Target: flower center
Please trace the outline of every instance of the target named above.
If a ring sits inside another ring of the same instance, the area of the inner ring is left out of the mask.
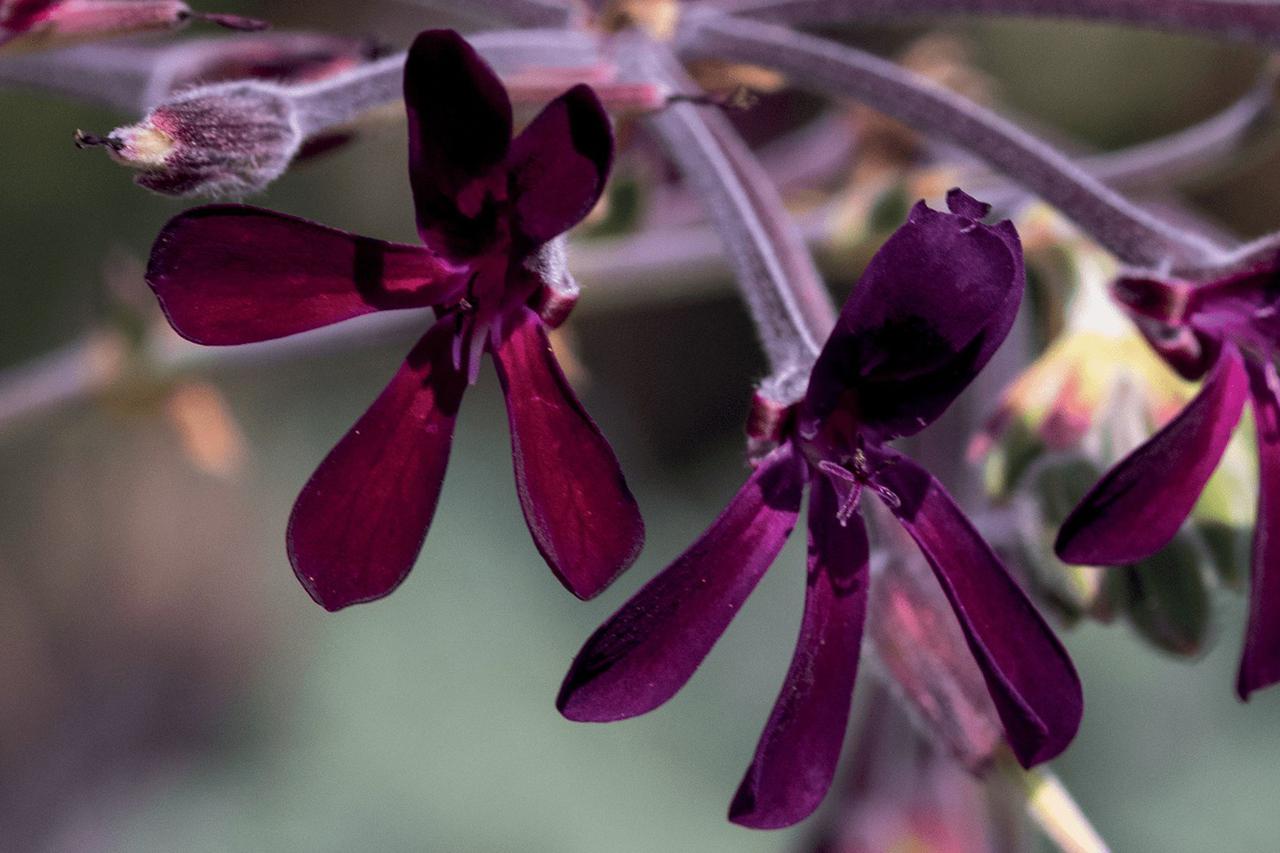
[[[875,475],[884,465],[873,465],[862,446],[855,449],[851,455],[844,456],[838,461],[822,458],[817,463],[817,467],[826,477],[836,492],[838,500],[837,518],[842,526],[847,525],[849,519],[858,509],[863,488],[868,487],[874,491],[892,508],[900,507],[900,500],[894,492],[875,481]]]

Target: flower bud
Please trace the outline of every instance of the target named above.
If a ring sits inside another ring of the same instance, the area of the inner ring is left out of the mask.
[[[1133,566],[1109,570],[1104,583],[1104,595],[1128,620],[1143,638],[1158,648],[1175,655],[1194,656],[1202,651],[1209,636],[1210,622],[1209,584],[1202,568],[1206,562],[1203,545],[1192,527],[1183,531],[1167,546],[1156,555]]]
[[[267,25],[257,20],[230,15],[196,13],[185,3],[172,0],[54,0],[50,2],[24,2],[20,0],[0,0],[0,51],[11,52],[46,48],[135,32],[178,29],[193,20],[204,20],[227,28],[241,30],[261,30]]]
[[[178,95],[156,107],[140,123],[118,128],[103,139],[78,133],[77,142],[80,146],[104,145],[116,161],[140,170],[136,183],[161,194],[179,196],[238,196],[260,191],[283,173],[298,151],[303,139],[291,101],[274,85],[254,82],[237,82],[198,88]]]

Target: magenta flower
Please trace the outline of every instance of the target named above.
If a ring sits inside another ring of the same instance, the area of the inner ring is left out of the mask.
[[[1011,223],[988,227],[978,221],[989,209],[955,189],[947,197],[952,214],[936,212],[921,203],[875,256],[846,305],[813,370],[806,395],[793,412],[793,425],[707,531],[587,640],[566,678],[557,701],[561,712],[574,721],[613,721],[645,713],[668,701],[690,678],[778,553],[797,521],[806,482],[810,485],[808,567],[805,608],[797,647],[778,701],[729,812],[731,821],[758,828],[782,827],[800,821],[817,807],[830,785],[844,735],[858,663],[868,584],[869,544],[858,506],[865,489],[884,502],[918,544],[954,609],[1018,758],[1028,766],[1061,753],[1077,730],[1083,707],[1080,684],[1068,656],[1030,601],[937,480],[886,442],[918,432],[937,418],[983,367],[1006,336],[1018,309],[1025,280],[1020,245]]]
[[[449,30],[419,34],[407,57],[404,91],[409,123],[409,168],[422,247],[380,242],[270,211],[233,204],[197,208],[171,220],[155,243],[147,277],[174,329],[197,344],[238,344],[281,337],[377,311],[430,306],[438,316],[381,395],[327,457],[304,488],[293,509],[287,535],[290,560],[305,589],[330,611],[387,595],[405,578],[422,546],[440,493],[459,403],[485,351],[493,358],[507,402],[518,495],[534,542],[560,581],[581,599],[596,595],[635,559],[643,541],[643,523],[608,442],[576,398],[551,352],[542,314],[563,316],[569,279],[551,241],[583,218],[600,197],[612,162],[613,138],[607,115],[590,88],[577,85],[552,102],[513,141],[511,104],[499,79],[460,36]]]
[[[1280,385],[1275,362],[1280,336],[1280,258],[1265,266],[1202,286],[1135,278],[1119,280],[1113,291],[1165,359],[1188,379],[1205,378],[1200,392],[1172,421],[1110,470],[1084,497],[1060,529],[1055,549],[1063,560],[1077,564],[1122,565],[1151,556],[1175,536],[1220,460],[1240,418],[1246,399],[1251,400],[1257,431],[1260,485],[1252,555],[1250,611],[1237,683],[1240,698],[1280,680],[1280,514]]]

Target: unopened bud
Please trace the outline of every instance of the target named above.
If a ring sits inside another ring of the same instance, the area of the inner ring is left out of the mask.
[[[1210,601],[1207,580],[1202,568],[1206,561],[1203,547],[1192,530],[1185,530],[1156,555],[1133,566],[1110,570],[1104,583],[1104,594],[1116,604],[1143,638],[1160,649],[1177,655],[1194,656],[1203,650],[1210,631]]]
[[[934,735],[937,743],[975,774],[987,769],[1003,742],[1003,728],[980,671],[968,649],[961,628],[931,570],[904,531],[890,520],[877,501],[868,501],[877,517],[876,529],[881,533],[885,560],[873,573],[867,612],[867,630],[873,641],[879,667],[923,728]]]
[[[46,48],[136,32],[177,29],[194,20],[202,20],[235,30],[262,30],[268,25],[258,20],[232,15],[197,13],[185,3],[172,0],[54,0],[50,2],[24,2],[20,0],[0,0],[0,50],[8,52]]]
[[[76,141],[82,146],[98,144],[106,147],[113,159],[141,171],[135,182],[160,194],[179,196],[237,196],[258,192],[284,173],[303,141],[291,100],[276,87],[258,82],[240,82],[205,87],[182,93],[156,107],[138,124],[118,128],[104,138],[79,134]]]

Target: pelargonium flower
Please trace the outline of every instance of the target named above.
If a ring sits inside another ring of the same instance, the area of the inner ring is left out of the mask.
[[[492,356],[507,401],[518,495],[534,542],[560,581],[579,598],[595,596],[635,559],[643,541],[643,522],[608,443],[576,398],[551,352],[546,325],[562,318],[574,294],[556,237],[586,216],[602,192],[612,162],[613,138],[608,116],[590,88],[577,85],[552,102],[513,141],[511,102],[494,72],[458,34],[442,30],[419,34],[407,57],[404,87],[409,124],[409,169],[422,247],[381,242],[267,210],[239,205],[212,205],[191,210],[169,222],[154,246],[147,278],[172,326],[197,344],[227,345],[274,339],[382,310],[432,306],[438,316],[379,397],[319,466],[294,505],[288,529],[288,552],[296,574],[314,599],[329,610],[386,596],[405,578],[422,546],[441,489],[458,406],[486,351]]]
[[[1252,555],[1250,611],[1236,687],[1240,698],[1280,680],[1280,464],[1280,384],[1275,361],[1280,339],[1280,258],[1264,266],[1200,286],[1147,278],[1124,278],[1112,290],[1164,358],[1186,378],[1205,378],[1199,393],[1173,420],[1111,469],[1084,497],[1062,526],[1056,544],[1057,554],[1067,562],[1094,565],[1122,565],[1146,558],[1169,543],[1191,511],[1228,445],[1247,400],[1251,400],[1257,429],[1260,485]]]
[[[40,48],[141,31],[178,29],[193,20],[205,20],[231,29],[244,30],[259,30],[267,27],[263,22],[235,15],[196,13],[185,3],[178,0],[0,0],[0,51]]]
[[[690,678],[779,552],[797,520],[805,487],[810,486],[807,594],[799,639],[784,686],[730,810],[731,821],[759,828],[786,826],[805,817],[820,803],[830,785],[845,730],[858,663],[868,585],[869,543],[858,505],[865,491],[883,501],[920,548],[952,605],[1018,759],[1028,766],[1056,756],[1074,736],[1083,710],[1080,684],[1067,654],[1041,616],[940,483],[917,463],[888,446],[894,438],[913,435],[937,419],[987,362],[1010,330],[1025,286],[1021,247],[1010,222],[988,227],[979,221],[990,209],[956,189],[947,196],[951,214],[934,211],[921,203],[875,256],[845,306],[813,369],[807,389],[777,447],[764,458],[718,519],[678,559],[637,593],[586,642],[566,678],[557,701],[561,712],[574,721],[611,721],[643,714],[668,701]]]

